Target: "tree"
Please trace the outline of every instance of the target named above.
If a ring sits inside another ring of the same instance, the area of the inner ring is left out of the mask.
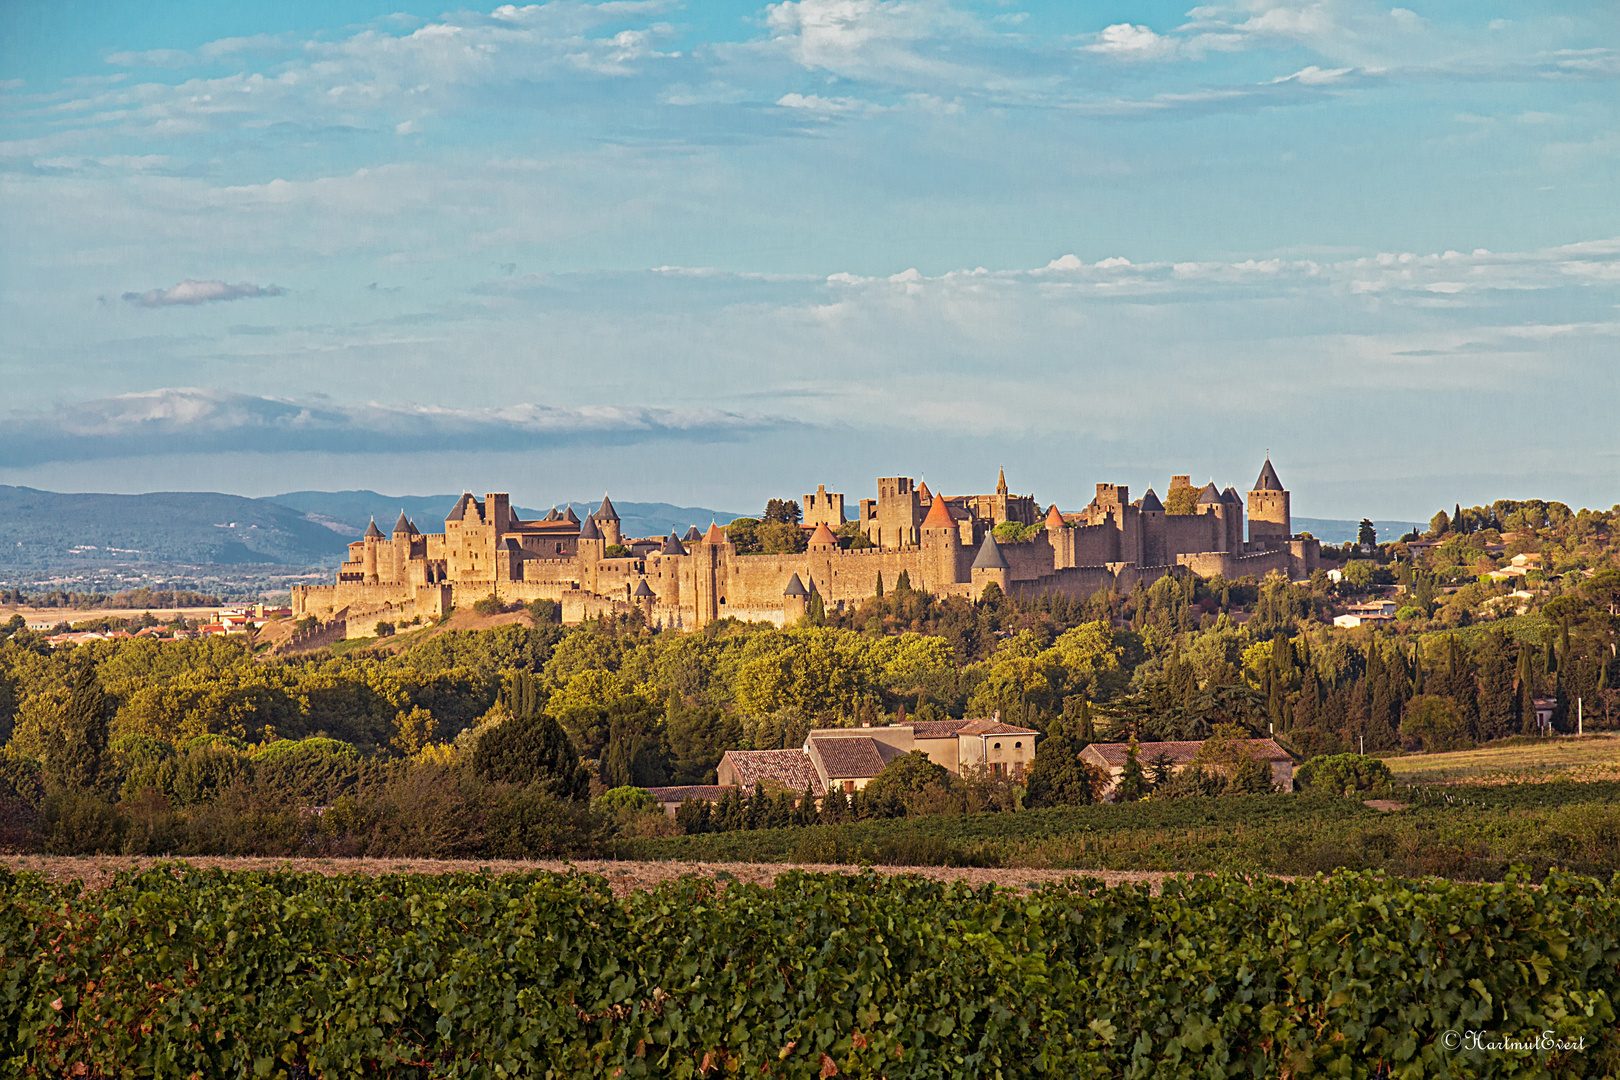
[[[1195,513],[1200,490],[1189,485],[1185,487],[1175,488],[1169,491],[1164,501],[1166,515],[1189,515]]]
[[[795,500],[769,499],[762,520],[766,522],[777,522],[796,526],[802,521],[802,510],[799,503]]]
[[[1404,742],[1421,745],[1427,753],[1464,747],[1469,743],[1466,730],[1455,706],[1450,698],[1437,695],[1421,695],[1407,702],[1399,731]]]
[[[1175,761],[1168,752],[1161,750],[1153,757],[1148,760],[1146,771],[1147,777],[1152,786],[1157,789],[1168,783],[1175,774]]]
[[[1126,759],[1116,790],[1116,797],[1119,802],[1127,802],[1139,800],[1148,793],[1148,784],[1139,757],[1139,745],[1133,738],[1127,748]]]
[[[611,787],[629,786],[644,787],[664,785],[668,778],[668,757],[663,738],[663,733],[651,711],[646,709],[621,710],[611,721],[609,737],[599,765],[600,780]]]
[[[1434,515],[1429,523],[1428,534],[1431,538],[1438,538],[1450,531],[1452,520],[1445,511],[1441,510]]]
[[[902,593],[910,591],[912,587],[910,582],[908,570],[902,569],[897,578],[895,585],[895,592]]]
[[[401,710],[396,718],[396,733],[390,744],[405,757],[412,757],[431,741],[436,727],[436,722],[430,711],[419,706],[414,706],[409,711]]]
[[[932,761],[924,751],[913,751],[893,759],[859,794],[859,804],[864,816],[889,818],[906,816],[914,800],[930,785],[949,786],[950,774],[944,767]]]
[[[876,578],[876,584],[874,596],[878,598],[882,598],[884,594],[883,579],[881,570],[878,570]]]
[[[506,720],[482,736],[474,750],[472,762],[475,772],[492,782],[524,785],[537,784],[556,798],[579,800],[588,796],[589,772],[580,762],[577,750],[559,722],[550,716],[543,714]]]
[[[1370,519],[1362,518],[1358,527],[1358,544],[1367,547],[1375,547],[1377,542],[1377,534],[1376,527]]]
[[[67,786],[87,790],[95,788],[101,776],[104,756],[108,739],[108,702],[93,667],[85,665],[76,672],[72,691],[63,713],[62,740],[55,770],[58,779]]]
[[[1039,742],[1028,779],[1026,801],[1029,806],[1034,807],[1089,804],[1097,801],[1101,777],[1078,757],[1086,744],[1070,734],[1069,725],[1059,718],[1053,722],[1046,736]]]
[[[792,554],[805,551],[807,547],[807,538],[803,530],[796,524],[779,521],[766,521],[758,525],[755,531],[760,552],[766,554]]]
[[[1393,775],[1387,766],[1377,758],[1357,754],[1345,753],[1313,757],[1300,766],[1294,776],[1296,788],[1336,796],[1349,796],[1355,793],[1382,789],[1393,782]]]

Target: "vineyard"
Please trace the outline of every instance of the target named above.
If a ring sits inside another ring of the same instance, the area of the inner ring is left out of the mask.
[[[801,862],[1026,867],[1072,869],[1307,874],[1341,868],[1378,869],[1401,875],[1439,875],[1478,880],[1500,880],[1515,863],[1529,866],[1538,874],[1554,866],[1606,877],[1620,870],[1620,784],[1560,784],[1434,789],[1398,787],[1391,797],[1409,802],[1407,808],[1385,814],[1352,799],[1320,798],[1302,794],[1237,796],[1041,809],[1015,813],[872,820],[805,828],[774,829],[612,841],[609,854],[619,858],[759,862]]]
[[[89,892],[27,873],[0,875],[0,1061],[8,1075],[112,1077],[582,1076],[1191,1077],[1320,1074],[1417,1076],[1606,1075],[1620,1067],[1613,1001],[1620,988],[1620,884],[1553,873],[1538,886],[1397,880],[1356,872],[1289,882],[1221,877],[1166,882],[1162,893],[1076,881],[1022,893],[897,877],[784,874],[772,888],[686,879],[615,900],[603,879],[571,874],[322,877],[307,873],[202,871],[170,863]],[[1532,1040],[1545,1031],[1564,1049],[1470,1050],[1447,1031]]]

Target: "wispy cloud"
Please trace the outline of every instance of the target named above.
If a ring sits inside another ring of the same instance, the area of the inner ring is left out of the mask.
[[[145,292],[125,292],[121,299],[142,307],[193,306],[212,302],[283,295],[286,290],[276,285],[263,286],[247,283],[229,283],[219,280],[200,280],[186,279],[167,289],[152,289]]]
[[[485,409],[456,409],[416,404],[310,402],[198,388],[167,388],[65,405],[48,411],[14,413],[0,429],[0,468],[56,462],[214,452],[332,452],[413,453],[431,445],[437,453],[458,450],[512,451],[575,444],[620,444],[662,440],[716,442],[789,426],[792,422],[769,416],[700,408],[684,409],[609,405],[562,407],[523,403]]]

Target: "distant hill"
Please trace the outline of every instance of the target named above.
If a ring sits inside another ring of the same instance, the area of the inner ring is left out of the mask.
[[[0,568],[12,571],[112,563],[249,564],[313,565],[337,561],[345,551],[345,539],[295,510],[279,504],[227,494],[200,492],[164,492],[133,495],[101,494],[63,494],[22,487],[0,486]]]
[[[1293,517],[1291,523],[1295,532],[1308,532],[1323,542],[1337,545],[1358,540],[1359,520],[1320,519]],[[1374,520],[1378,539],[1382,543],[1397,540],[1413,528],[1421,532],[1427,528],[1427,523],[1385,520]]]
[[[442,532],[444,520],[460,495],[401,496],[384,495],[368,490],[332,492],[302,491],[273,496],[261,501],[271,502],[296,510],[350,540],[358,538],[373,518],[384,532],[390,531],[401,510],[425,533]],[[666,534],[672,527],[683,533],[692,524],[704,530],[712,519],[724,525],[738,515],[706,508],[680,507],[665,503],[649,503],[615,500],[614,505],[621,519],[621,531],[627,536],[636,537]],[[580,518],[598,508],[600,500],[558,504],[558,510],[570,504]],[[526,521],[544,517],[550,508],[514,507],[514,513]]]

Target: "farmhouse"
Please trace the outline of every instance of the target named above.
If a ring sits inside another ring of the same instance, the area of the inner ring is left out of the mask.
[[[1292,790],[1293,758],[1271,738],[1244,740],[1248,755],[1271,765],[1273,784],[1283,790]],[[1080,753],[1081,760],[1104,770],[1110,778],[1104,794],[1111,794],[1117,786],[1125,766],[1129,749],[1129,743],[1092,743]],[[1179,772],[1193,761],[1205,743],[1200,741],[1141,742],[1137,744],[1138,760],[1143,766],[1163,753],[1171,760],[1175,772]]]

